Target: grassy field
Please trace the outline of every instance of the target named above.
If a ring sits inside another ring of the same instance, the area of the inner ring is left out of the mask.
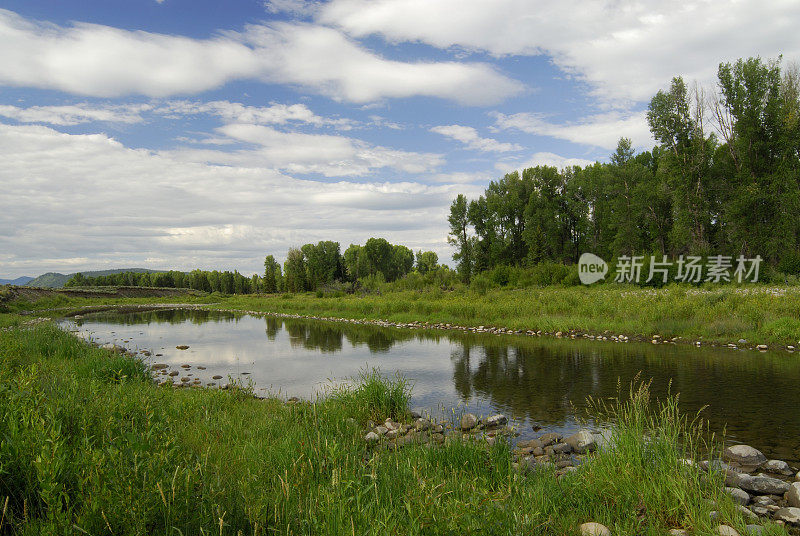
[[[509,445],[502,441],[489,448],[482,442],[449,441],[443,446],[412,445],[398,451],[371,452],[363,440],[366,419],[403,418],[409,393],[403,384],[369,374],[354,386],[317,402],[288,405],[278,400],[255,400],[246,389],[220,390],[159,388],[152,383],[143,365],[135,359],[88,346],[48,323],[33,327],[5,329],[0,338],[0,534],[179,534],[575,534],[578,526],[587,521],[603,522],[616,534],[664,535],[669,528],[686,527],[694,534],[717,534],[708,512],[718,509],[722,520],[743,531],[746,523],[722,488],[720,474],[707,479],[679,462],[679,458],[697,458],[701,440],[698,429],[680,415],[674,399],[653,410],[644,385],[602,410],[619,424],[607,448],[577,470],[559,479],[548,470],[524,474],[512,469]],[[764,534],[786,534],[781,527],[767,524]]]
[[[422,321],[473,326],[479,325],[551,332],[576,330],[596,334],[607,332],[647,338],[654,335],[722,343],[735,342],[743,338],[754,344],[767,344],[779,347],[789,345],[800,346],[800,287],[759,285],[703,287],[672,286],[661,289],[644,289],[627,286],[604,285],[595,287],[552,287],[517,289],[494,289],[480,294],[466,289],[447,291],[436,289],[386,292],[382,294],[322,295],[311,293],[302,294],[229,296],[219,295],[148,298],[75,298],[55,296],[32,303],[19,301],[6,304],[6,310],[13,312],[29,309],[65,308],[96,304],[167,303],[183,302],[229,309],[374,320],[380,319],[399,322]],[[0,317],[0,323],[14,321]]]

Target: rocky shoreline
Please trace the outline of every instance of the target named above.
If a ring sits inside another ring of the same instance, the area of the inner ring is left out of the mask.
[[[746,535],[762,535],[762,522],[769,520],[794,531],[800,531],[800,472],[782,460],[768,460],[759,450],[747,445],[734,445],[723,450],[722,459],[700,461],[681,460],[684,469],[697,470],[702,478],[708,480],[708,474],[724,475],[724,491],[732,497],[739,511],[748,523]],[[464,414],[458,423],[438,422],[428,415],[411,411],[411,422],[401,423],[388,418],[382,423],[368,422],[364,438],[369,452],[394,451],[409,445],[441,445],[449,441],[482,441],[489,447],[500,438],[512,438],[519,435],[508,425],[508,420],[502,413],[480,418],[470,413]],[[539,471],[555,471],[557,478],[580,470],[605,443],[605,438],[588,430],[581,430],[566,437],[554,432],[541,434],[538,438],[516,442],[512,451],[512,468],[524,474]],[[611,535],[610,529],[600,524],[592,522],[579,526],[581,535]],[[739,532],[729,525],[719,524],[718,531],[721,536],[740,536]],[[684,536],[689,533],[683,529],[672,529],[670,536]],[[711,511],[712,520],[720,516],[718,512]],[[287,403],[300,403],[295,399]]]

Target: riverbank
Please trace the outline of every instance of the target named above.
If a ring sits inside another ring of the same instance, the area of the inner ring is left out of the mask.
[[[66,308],[102,304],[127,305],[177,302],[204,305],[209,308],[346,320],[405,325],[413,323],[451,329],[509,331],[517,333],[619,339],[696,344],[733,345],[755,349],[764,344],[771,349],[791,352],[800,347],[800,288],[756,285],[739,287],[723,286],[704,288],[672,286],[661,289],[643,289],[626,286],[605,285],[594,287],[552,287],[521,289],[495,289],[479,295],[467,290],[455,291],[430,290],[392,292],[381,295],[333,295],[303,294],[227,296],[214,294],[205,296],[189,295],[154,298],[79,298],[62,296],[31,302],[14,301],[12,310],[18,312],[25,309]]]
[[[553,466],[524,471],[515,466],[511,445],[499,438],[492,445],[480,440],[410,441],[401,449],[383,449],[364,440],[370,422],[409,422],[408,391],[402,383],[370,377],[321,401],[287,404],[277,399],[257,400],[245,389],[166,389],[155,386],[143,364],[132,357],[89,346],[46,322],[0,332],[0,469],[0,504],[5,504],[0,529],[15,533],[166,534],[235,533],[256,534],[439,534],[450,533],[515,534],[578,534],[581,523],[601,522],[615,534],[665,534],[671,529],[687,529],[693,534],[717,534],[720,523],[732,526],[745,535],[747,520],[722,488],[723,473],[707,475],[681,459],[701,460],[701,432],[677,412],[674,402],[653,410],[647,402],[646,389],[606,406],[606,417],[620,423],[608,445],[559,478]],[[767,521],[761,534],[787,534],[783,528]]]

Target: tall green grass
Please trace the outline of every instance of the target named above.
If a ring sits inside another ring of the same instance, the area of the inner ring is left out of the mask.
[[[451,440],[440,446],[412,445],[398,451],[371,449],[364,441],[363,419],[403,418],[409,392],[406,383],[369,370],[352,386],[320,400],[289,405],[275,399],[257,400],[238,390],[167,389],[154,386],[135,359],[90,347],[51,326],[0,333],[0,532],[6,534],[180,535],[199,534],[263,535],[272,534],[575,534],[578,524],[594,520],[608,525],[615,534],[665,534],[668,528],[685,527],[697,534],[713,534],[715,529],[708,512],[718,509],[723,520],[741,529],[745,523],[721,488],[720,476],[703,479],[697,469],[680,463],[680,458],[699,456],[702,431],[696,423],[681,416],[675,398],[653,406],[646,384],[598,407],[605,418],[617,424],[607,446],[577,471],[559,479],[552,470],[521,472],[512,467],[509,443]],[[770,524],[764,534],[785,534],[781,528]]]

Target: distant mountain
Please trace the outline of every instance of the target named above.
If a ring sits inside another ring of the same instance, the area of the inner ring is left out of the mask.
[[[62,288],[70,278],[71,279],[76,273],[64,274],[52,272],[48,272],[28,281],[25,286],[33,287],[54,288]],[[91,277],[127,272],[147,273],[157,272],[161,270],[155,270],[140,268],[124,268],[122,269],[91,271],[81,272],[84,276]]]
[[[13,285],[22,286],[27,284],[35,278],[27,276],[23,276],[12,280],[10,279],[0,279],[0,285]]]

